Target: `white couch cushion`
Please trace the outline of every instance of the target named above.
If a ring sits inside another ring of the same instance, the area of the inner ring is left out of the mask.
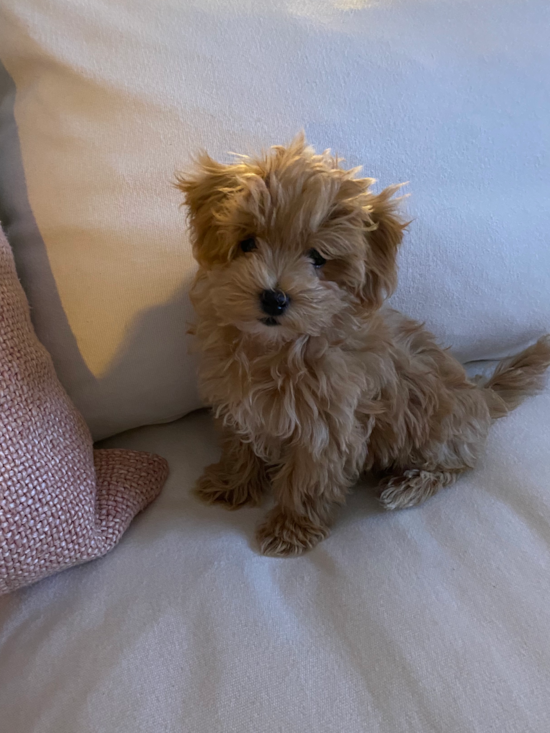
[[[205,464],[216,459],[215,436],[207,414],[192,415],[174,424],[146,428],[109,440],[107,446],[158,452],[170,461],[171,475],[161,496],[130,528],[116,550],[105,558],[59,575],[0,600],[0,728],[7,733],[284,733],[489,733],[548,733],[550,674],[550,451],[550,391],[530,400],[493,428],[485,457],[474,471],[421,507],[393,514],[383,513],[369,492],[358,487],[337,522],[333,534],[310,553],[294,560],[259,557],[251,545],[254,529],[266,509],[243,509],[235,513],[201,505],[189,492]]]
[[[229,150],[247,152],[290,139],[302,126],[316,148],[332,147],[383,184],[410,180],[409,213],[414,219],[403,254],[397,306],[423,320],[464,359],[481,359],[511,352],[550,326],[550,175],[547,102],[550,91],[550,29],[546,0],[394,0],[390,2],[310,0],[160,0],[154,3],[125,0],[0,0],[0,57],[16,86],[15,106],[7,77],[0,134],[0,207],[34,311],[38,334],[51,352],[64,385],[98,438],[138,424],[172,419],[199,405],[185,331],[191,313],[186,294],[193,267],[177,191],[169,187],[173,175],[201,145],[220,158]]]

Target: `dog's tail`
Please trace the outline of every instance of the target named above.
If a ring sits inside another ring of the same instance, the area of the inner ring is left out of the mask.
[[[550,334],[541,338],[533,345],[516,355],[501,361],[492,376],[485,381],[481,381],[478,386],[483,389],[492,418],[496,419],[504,416],[510,411],[516,408],[526,397],[537,393],[543,388],[545,380],[545,373],[550,364]]]

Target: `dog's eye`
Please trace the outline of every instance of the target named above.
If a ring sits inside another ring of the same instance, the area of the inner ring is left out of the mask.
[[[328,262],[316,249],[312,249],[308,251],[307,255],[312,261],[315,268],[320,268]]]
[[[254,237],[251,237],[241,241],[239,245],[242,252],[248,253],[256,249],[257,247],[256,241]]]

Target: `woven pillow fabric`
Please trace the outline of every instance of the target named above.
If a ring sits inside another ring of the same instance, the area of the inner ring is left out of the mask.
[[[11,250],[5,237],[0,230],[0,594],[34,582],[50,574],[104,555],[115,546],[136,513],[143,509],[158,495],[167,476],[167,462],[159,456],[128,450],[94,450],[88,429],[59,382],[49,355],[36,337],[30,319],[28,303],[17,277]]]

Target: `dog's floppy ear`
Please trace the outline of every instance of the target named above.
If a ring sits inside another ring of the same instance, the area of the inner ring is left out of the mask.
[[[238,164],[226,165],[217,162],[204,152],[196,158],[194,167],[188,172],[176,176],[176,185],[184,194],[184,203],[188,206],[192,235],[193,253],[199,264],[207,266],[215,262],[226,261],[228,257],[227,245],[219,235],[219,221],[229,196],[242,190],[241,168]]]
[[[360,294],[363,301],[373,307],[377,308],[381,306],[386,297],[392,294],[397,284],[397,255],[407,223],[403,222],[398,213],[398,207],[399,199],[395,199],[394,195],[401,186],[397,185],[388,187],[378,194],[371,194],[368,199],[368,204],[363,208],[366,243],[366,261],[365,278]]]

